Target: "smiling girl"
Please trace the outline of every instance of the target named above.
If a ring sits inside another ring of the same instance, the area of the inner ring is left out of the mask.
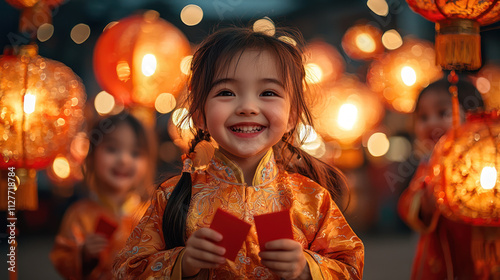
[[[65,214],[50,257],[57,271],[66,279],[112,279],[111,273],[113,261],[116,255],[123,247],[128,237],[147,207],[147,202],[150,197],[148,187],[153,176],[152,147],[148,141],[145,130],[138,120],[127,114],[122,113],[96,122],[89,134],[90,145],[85,164],[85,180],[90,187],[92,194],[90,198],[81,200],[72,205]]]
[[[304,100],[304,69],[301,49],[275,37],[241,28],[230,28],[218,31],[207,38],[193,56],[189,86],[189,112],[195,123],[195,134],[190,153],[184,156],[183,174],[165,181],[156,191],[152,204],[138,226],[131,235],[125,248],[117,258],[114,269],[116,277],[127,279],[322,279],[362,279],[364,253],[363,244],[350,228],[334,200],[341,198],[343,186],[342,174],[337,170],[304,153],[295,147],[296,128],[299,123],[312,124],[311,116]],[[225,249],[215,244],[225,237],[209,227],[215,213],[219,208],[252,225],[235,262],[224,258]],[[293,239],[279,239],[264,244],[265,252],[260,250],[253,216],[289,209],[293,230]]]

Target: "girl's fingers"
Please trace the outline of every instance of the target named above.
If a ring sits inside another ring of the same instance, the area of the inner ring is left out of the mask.
[[[198,230],[193,234],[193,235],[198,238],[203,238],[211,240],[215,242],[218,242],[222,240],[223,236],[219,233],[212,229],[208,228],[202,228]]]
[[[207,251],[201,250],[199,250],[195,248],[186,248],[186,252],[185,255],[189,258],[202,262],[204,262],[216,264],[220,264],[225,262],[225,258],[219,255],[214,254]]]
[[[302,246],[297,242],[291,239],[277,239],[279,240],[274,240],[266,243],[265,246],[266,250],[273,251],[279,251],[277,250],[283,251],[287,251],[298,250],[302,251]]]
[[[286,262],[291,262],[296,261],[298,260],[300,256],[293,251],[263,251],[265,252],[260,252],[259,255],[262,260],[268,260]],[[299,253],[302,254],[302,252]]]
[[[221,256],[225,254],[225,248],[218,246],[209,240],[203,238],[204,234],[200,234],[198,237],[195,233],[191,239],[190,237],[186,243],[186,247],[191,247],[201,251],[207,251],[211,253],[216,254]],[[214,231],[213,232],[215,233],[219,235],[221,235]]]

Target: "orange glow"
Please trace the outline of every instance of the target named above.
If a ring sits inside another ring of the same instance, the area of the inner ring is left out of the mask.
[[[500,134],[500,125],[498,112],[480,114],[471,116],[467,122],[455,130],[450,131],[437,143],[430,161],[430,165],[435,172],[430,180],[434,188],[434,194],[438,202],[439,209],[447,218],[464,222],[475,225],[500,226],[500,202],[498,178],[498,171],[500,167],[500,159],[498,135]]]
[[[478,90],[481,94],[484,101],[485,107],[487,111],[496,110],[500,110],[500,66],[493,64],[488,64],[483,66],[480,71],[476,74],[475,84]]]
[[[352,76],[345,76],[331,85],[323,85],[316,105],[312,107],[317,132],[327,141],[335,140],[344,145],[349,145],[359,140],[364,133],[375,126],[381,119],[384,113],[383,106],[376,96],[369,88]]]
[[[344,72],[344,63],[343,59],[337,50],[332,46],[322,41],[317,40],[312,42],[306,46],[305,56],[306,74],[306,82],[315,84],[333,82]]]
[[[354,59],[372,59],[382,54],[384,50],[381,39],[382,33],[379,29],[369,24],[357,24],[348,29],[344,35],[342,39],[342,47],[348,56]]]
[[[378,93],[385,101],[388,107],[402,113],[409,113],[413,111],[416,99],[420,91],[432,82],[438,80],[442,75],[441,68],[435,65],[435,52],[432,44],[424,41],[408,39],[403,46],[385,55],[371,64],[367,76],[367,80],[370,87],[373,91]]]

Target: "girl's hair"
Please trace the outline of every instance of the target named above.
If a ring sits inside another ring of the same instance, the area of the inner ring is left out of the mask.
[[[458,83],[456,85],[458,89],[458,100],[460,105],[464,111],[472,111],[484,109],[484,105],[482,97],[480,93],[472,83],[468,81],[466,76],[460,76]],[[449,92],[449,88],[451,84],[446,77],[430,84],[420,92],[416,102],[415,111],[417,111],[422,96],[426,95],[432,92],[437,93],[447,94],[451,99],[451,95]]]
[[[88,153],[83,168],[85,181],[92,191],[99,193],[98,184],[95,177],[95,152],[97,147],[102,144],[106,137],[114,131],[121,125],[127,125],[131,127],[137,140],[137,145],[142,152],[144,152],[148,160],[148,164],[147,175],[144,181],[142,181],[140,186],[134,186],[134,191],[141,196],[143,201],[147,200],[151,197],[152,189],[152,180],[154,176],[155,164],[155,148],[154,141],[149,132],[144,127],[141,122],[131,115],[123,111],[122,113],[115,115],[99,119],[95,121],[91,129],[88,131],[89,145]]]
[[[205,105],[213,80],[219,71],[228,71],[228,66],[232,59],[240,57],[244,50],[270,51],[277,60],[277,69],[281,69],[281,78],[284,83],[285,90],[290,93],[291,103],[290,116],[295,124],[302,123],[306,125],[313,125],[311,113],[307,106],[304,94],[305,82],[305,72],[303,64],[302,39],[299,32],[293,32],[298,46],[277,38],[284,35],[290,38],[290,31],[285,32],[281,29],[276,29],[276,35],[271,36],[245,28],[232,27],[219,30],[205,39],[193,56],[191,67],[191,73],[187,88],[190,92],[187,96],[186,104],[188,104],[190,116],[200,116],[204,122],[205,110]],[[293,173],[299,173],[315,181],[327,189],[335,200],[340,204],[340,199],[347,186],[344,175],[337,169],[313,157],[296,147],[296,131],[294,127],[290,132],[285,134],[280,142],[274,146],[276,161],[287,171]],[[167,249],[184,246],[186,219],[191,197],[191,177],[189,173],[184,172],[171,194],[163,215],[163,234]],[[196,144],[203,140],[210,141],[210,137],[200,129],[196,129],[192,131],[195,136],[191,143],[190,152],[194,151]]]

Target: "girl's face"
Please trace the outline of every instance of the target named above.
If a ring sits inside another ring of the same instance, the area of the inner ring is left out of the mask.
[[[137,142],[137,138],[132,128],[127,123],[121,123],[116,126],[115,130],[105,136],[102,143],[98,144],[95,151],[94,159],[96,180],[97,189],[105,188],[109,191],[116,192],[126,192],[145,178],[148,163],[145,152],[140,150]]]
[[[417,140],[423,143],[429,143],[433,146],[446,132],[452,125],[452,103],[450,95],[448,92],[443,92],[431,90],[423,95],[420,100],[416,110],[415,131]]]
[[[269,51],[246,50],[239,56],[235,56],[226,69],[220,70],[215,77],[205,105],[205,125],[201,124],[203,129],[207,129],[211,136],[218,144],[220,149],[224,154],[237,163],[241,160],[260,160],[265,153],[274,145],[279,142],[283,135],[292,128],[293,124],[290,120],[290,98],[284,87],[284,83],[281,79],[274,56]]]

